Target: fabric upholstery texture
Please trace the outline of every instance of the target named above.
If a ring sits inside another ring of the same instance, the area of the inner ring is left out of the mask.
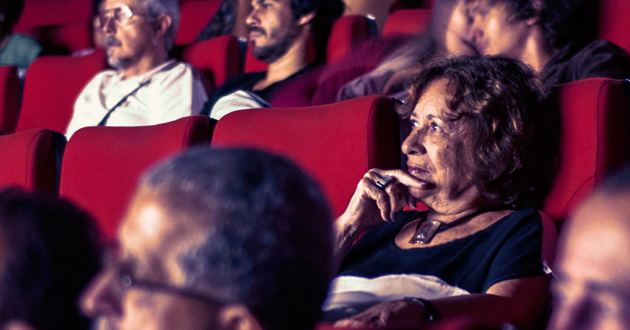
[[[64,134],[72,115],[75,101],[80,92],[96,73],[104,69],[105,57],[103,52],[98,51],[89,55],[83,56],[41,56],[31,64],[26,76],[21,111],[16,130],[19,131],[31,128],[47,128]]]
[[[628,105],[626,95],[626,85],[623,81],[603,78],[591,78],[556,86],[554,93],[560,110],[561,131],[559,167],[551,190],[546,200],[543,211],[556,221],[563,220],[593,188],[606,172],[628,161],[628,146],[627,117]]]
[[[392,12],[386,21],[381,35],[408,34],[420,34],[425,32],[429,29],[432,11],[431,9],[405,9]]]
[[[150,126],[134,127],[90,127],[79,130],[69,141],[64,158],[61,175],[60,195],[69,199],[90,212],[95,216],[105,238],[109,239],[115,236],[117,227],[126,209],[141,174],[152,165],[165,158],[201,142],[208,142],[210,135],[210,120],[204,115],[186,117],[169,123]]]
[[[19,108],[21,88],[20,87],[17,75],[17,68],[12,66],[0,66],[0,134],[6,134],[14,132],[17,122],[19,114]]]
[[[599,38],[608,40],[616,44],[628,52],[630,52],[630,22],[628,18],[630,15],[630,1],[624,0],[599,0],[598,35]]]
[[[0,187],[13,186],[17,186],[30,191],[36,191],[53,195],[57,195],[57,152],[56,148],[63,148],[63,145],[56,145],[60,138],[65,142],[65,137],[58,133],[45,129],[31,129],[22,132],[0,136],[0,152],[2,155],[2,160],[0,163]]]
[[[209,85],[207,91],[209,95],[211,90],[220,85],[228,78],[240,74],[240,48],[239,43],[236,37],[226,35],[217,37],[187,45],[183,51],[182,60],[192,65],[196,68],[201,71]]]
[[[261,148],[290,158],[318,181],[328,198],[334,217],[340,215],[346,207],[359,181],[370,168],[390,169],[400,167],[399,153],[400,149],[398,119],[392,100],[384,97],[369,96],[334,104],[314,107],[258,109],[234,112],[221,119],[214,130],[212,147],[223,147],[245,146]]]
[[[180,25],[174,42],[176,45],[189,44],[193,43],[198,34],[200,33],[217,11],[221,3],[221,0],[204,0],[202,1],[187,1],[181,4]]]

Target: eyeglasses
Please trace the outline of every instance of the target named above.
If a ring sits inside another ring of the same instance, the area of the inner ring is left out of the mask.
[[[106,10],[100,11],[98,15],[94,19],[94,25],[99,28],[101,28],[106,24],[109,19],[112,19],[114,23],[118,26],[125,26],[129,23],[130,19],[134,16],[151,16],[147,14],[139,14],[135,13],[126,5],[120,5],[122,6]]]
[[[138,279],[134,276],[128,266],[117,260],[118,258],[110,250],[106,255],[106,263],[108,268],[114,271],[116,282],[118,285],[120,290],[123,294],[127,293],[130,289],[136,289],[159,293],[181,296],[184,297],[213,305],[226,305],[230,303],[230,301],[219,297],[213,297],[193,291],[189,289],[151,281]]]

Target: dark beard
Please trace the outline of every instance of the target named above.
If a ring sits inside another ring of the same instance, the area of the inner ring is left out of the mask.
[[[279,40],[274,44],[265,46],[261,46],[257,47],[253,41],[252,43],[252,53],[255,58],[259,60],[263,61],[267,63],[272,63],[276,61],[281,57],[286,54],[288,50],[293,44],[297,37],[298,29],[285,29],[286,32],[279,36],[281,38],[273,38],[275,37],[273,32],[269,34],[268,41],[274,39]]]

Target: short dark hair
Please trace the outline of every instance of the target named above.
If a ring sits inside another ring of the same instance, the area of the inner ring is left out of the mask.
[[[537,24],[541,27],[544,39],[548,44],[556,48],[560,48],[572,42],[584,42],[596,38],[598,1],[588,0],[492,0],[495,2],[503,2],[508,4],[516,20],[522,20],[535,17],[537,11],[534,6],[535,1],[540,1],[541,7]]]
[[[97,229],[90,217],[67,201],[52,199],[15,188],[0,191],[0,242],[7,251],[7,260],[1,260],[5,269],[0,275],[0,325],[14,319],[24,321],[41,330],[51,329],[87,329],[89,321],[80,314],[77,301],[81,292],[100,268],[100,252]]]
[[[341,0],[290,0],[292,13],[294,19],[297,19],[304,15],[315,12],[315,16],[311,22],[311,26],[314,38],[318,61],[323,62],[325,59],[327,44],[333,23],[338,18],[342,15],[345,9],[345,3]]]
[[[23,10],[24,4],[24,0],[0,0],[0,12],[4,18],[0,23],[0,33],[10,34],[12,29],[18,21],[21,16]]]
[[[180,265],[187,277],[187,286],[200,289],[210,289],[230,301],[245,304],[265,329],[308,329],[313,327],[319,317],[321,305],[326,295],[329,281],[332,276],[332,235],[330,211],[324,195],[312,179],[286,158],[253,149],[215,149],[201,148],[191,150],[156,167],[141,179],[141,189],[147,189],[167,211],[181,214],[190,219],[196,219],[208,225],[207,236],[202,244],[179,256]]]
[[[473,143],[473,148],[468,151],[465,173],[470,173],[474,184],[489,203],[496,205],[508,205],[516,208],[531,204],[533,196],[539,196],[539,191],[552,173],[556,158],[557,140],[552,133],[551,124],[556,122],[552,115],[551,108],[547,103],[548,91],[535,73],[527,66],[518,60],[501,57],[458,57],[449,59],[438,59],[427,63],[425,67],[412,81],[409,90],[411,101],[397,109],[403,118],[408,118],[413,111],[424,90],[430,83],[442,79],[447,79],[446,103],[451,113],[445,114],[445,118],[455,121],[467,118],[465,129]]]

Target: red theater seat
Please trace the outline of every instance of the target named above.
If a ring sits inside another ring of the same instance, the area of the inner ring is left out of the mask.
[[[95,216],[106,239],[114,238],[119,222],[125,211],[138,179],[143,171],[160,160],[198,143],[208,141],[211,133],[209,119],[205,116],[190,116],[171,122],[152,126],[132,127],[88,127],[77,131],[70,140],[67,146],[62,167],[60,187],[60,195],[73,201],[90,212]]]
[[[313,176],[321,185],[331,204],[334,217],[340,215],[346,207],[359,181],[370,168],[398,168],[400,151],[398,120],[392,99],[382,97],[370,96],[339,103],[314,107],[294,108],[274,108],[238,111],[228,114],[217,123],[212,142],[212,147],[237,146],[247,146],[260,148],[286,156],[294,161]]]
[[[603,78],[591,78],[557,86],[554,92],[559,102],[561,121],[560,165],[551,191],[546,200],[543,211],[556,221],[563,220],[588,193],[592,192],[594,184],[609,170],[622,164],[628,160],[628,142],[627,119],[628,104],[626,94],[626,85],[623,81]]]
[[[21,92],[17,75],[17,68],[12,66],[0,66],[0,134],[5,134],[14,132],[17,122],[19,114],[19,104],[21,95],[20,94]]]
[[[406,10],[401,10],[391,13],[385,23],[382,34],[384,35],[403,34],[419,34],[428,30],[430,24],[432,9],[404,9]]]
[[[213,38],[191,44],[185,47],[181,60],[191,64],[203,73],[209,85],[210,90],[222,84],[228,78],[240,74],[241,56],[239,43],[237,37],[225,35]]]
[[[92,1],[86,0],[25,0],[23,12],[19,20],[14,29],[15,31],[19,32],[29,28],[39,26],[58,25],[68,23],[72,23],[91,19],[93,14],[92,7]]]
[[[630,1],[626,0],[599,0],[599,16],[598,20],[599,30],[598,36],[599,38],[608,40],[620,46],[628,52],[630,52],[630,20],[627,19],[630,17]]]
[[[218,10],[222,1],[222,0],[192,0],[181,3],[180,25],[175,40],[175,45],[180,45],[193,43],[198,34],[199,34],[208,23],[212,17]]]
[[[2,161],[0,161],[0,187],[17,186],[28,190],[41,192],[53,195],[57,195],[57,165],[65,143],[65,137],[58,133],[45,129],[32,129],[22,132],[0,136],[0,154],[2,154]]]
[[[36,26],[24,29],[21,32],[35,38],[42,46],[44,53],[49,54],[58,54],[67,55],[80,50],[93,47],[93,41],[91,20],[90,18],[75,22],[51,25]]]
[[[47,128],[64,134],[73,112],[73,107],[77,96],[94,75],[105,68],[104,52],[98,51],[89,55],[83,56],[42,56],[35,60],[30,66],[26,76],[21,111],[17,126],[17,131],[32,128]]]

